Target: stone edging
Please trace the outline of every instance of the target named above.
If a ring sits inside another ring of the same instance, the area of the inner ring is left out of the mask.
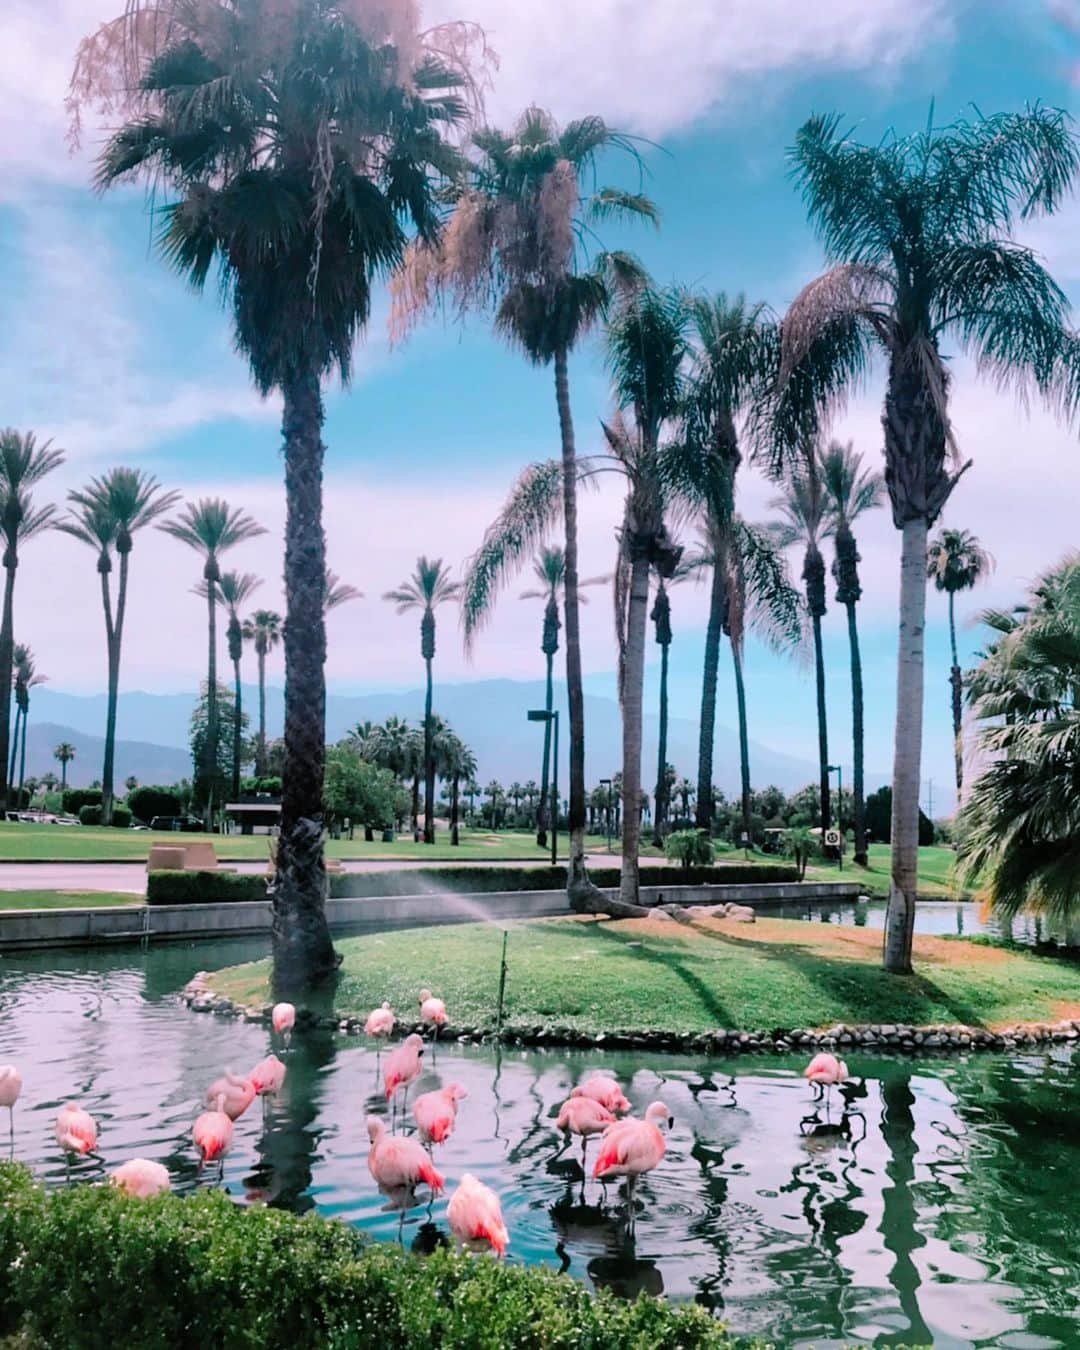
[[[675,1052],[716,1053],[788,1053],[839,1048],[849,1052],[858,1048],[907,1054],[1008,1050],[1080,1039],[1080,1019],[1064,1019],[1055,1023],[1017,1024],[997,1032],[958,1024],[915,1027],[907,1024],[835,1025],[825,1030],[793,1029],[766,1031],[742,1031],[719,1028],[709,1033],[684,1033],[657,1031],[613,1031],[595,1035],[563,1025],[505,1024],[499,1038],[505,1045],[591,1047],[599,1049],[646,1048]],[[199,972],[180,993],[181,1000],[192,1010],[269,1025],[271,1005],[244,1006],[212,991],[206,972]],[[297,1018],[311,1026],[363,1036],[364,1018],[309,1014],[301,1010]],[[493,1043],[496,1039],[493,1027],[449,1026],[440,1030],[440,1041],[463,1043]],[[420,1024],[397,1023],[396,1032],[402,1036],[427,1030]]]

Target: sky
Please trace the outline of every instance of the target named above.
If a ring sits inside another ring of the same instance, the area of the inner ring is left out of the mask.
[[[1022,0],[759,0],[720,7],[712,0],[515,0],[429,0],[425,22],[464,17],[481,23],[501,61],[486,102],[489,121],[504,126],[533,101],[563,120],[591,112],[642,138],[647,190],[662,211],[661,227],[622,236],[659,280],[766,301],[780,313],[824,262],[785,167],[785,148],[809,113],[839,111],[865,140],[921,127],[971,110],[1010,110],[1036,98],[1075,111],[1080,4]],[[229,555],[229,564],[264,577],[258,604],[279,608],[283,495],[278,400],[256,394],[214,294],[194,295],[156,255],[143,192],[131,187],[97,198],[87,186],[101,128],[89,126],[81,152],[68,151],[63,100],[77,40],[120,9],[120,0],[7,0],[0,82],[0,423],[52,437],[68,461],[39,491],[52,501],[117,463],[139,466],[189,497],[222,496],[251,513],[268,532]],[[327,385],[326,526],[330,566],[366,596],[330,615],[327,681],[341,692],[415,686],[421,674],[418,624],[381,600],[426,552],[460,569],[522,467],[559,451],[551,377],[506,349],[477,317],[463,325],[435,320],[398,346],[388,341],[386,296],[378,295],[350,389]],[[975,531],[997,561],[992,578],[957,604],[964,661],[979,649],[978,609],[1017,602],[1033,578],[1075,545],[1080,472],[1076,430],[997,391],[956,358],[952,418],[962,452],[974,460],[942,522]],[[105,644],[93,555],[76,541],[52,532],[28,545],[19,571],[16,630],[56,689],[96,693],[105,683]],[[190,591],[200,571],[195,556],[170,537],[149,529],[136,541],[121,688],[171,692],[194,687],[205,667],[204,606]],[[884,509],[860,524],[864,599],[860,607],[867,702],[867,770],[886,775],[891,764],[899,537]],[[518,599],[526,579],[508,590],[470,660],[451,609],[440,614],[436,677],[444,682],[541,675],[539,602]],[[752,737],[810,761],[817,754],[812,669],[751,644],[746,675]],[[933,783],[936,813],[948,806],[951,766],[944,598],[929,594],[924,806]],[[708,589],[689,583],[673,592],[672,710],[696,717]],[[1080,300],[1080,202],[1024,229],[1074,302]],[[580,451],[597,450],[610,396],[598,344],[576,354],[570,376]],[[610,476],[581,502],[582,573],[611,572],[620,483]],[[824,623],[833,754],[850,761],[847,635],[843,612],[833,605]],[[589,691],[615,696],[611,591],[597,588],[584,615],[584,660]],[[832,430],[879,462],[882,376],[877,370]],[[750,520],[767,520],[774,488],[749,468],[741,474],[739,510]],[[614,159],[604,167],[609,180],[637,188],[637,168]],[[724,665],[717,721],[734,721],[733,687]],[[646,699],[656,701],[656,666],[650,649]]]

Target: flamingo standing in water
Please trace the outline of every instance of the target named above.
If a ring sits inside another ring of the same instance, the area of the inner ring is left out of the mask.
[[[491,1189],[471,1174],[466,1173],[449,1201],[447,1215],[450,1228],[462,1244],[474,1249],[489,1246],[500,1258],[506,1253],[509,1238],[498,1197]]]
[[[644,1120],[629,1118],[617,1122],[608,1128],[603,1137],[600,1152],[593,1170],[593,1178],[602,1179],[621,1176],[627,1177],[627,1198],[631,1229],[634,1223],[633,1192],[635,1182],[638,1177],[654,1169],[664,1157],[666,1142],[662,1130],[673,1125],[673,1119],[664,1102],[656,1101],[648,1107]]]
[[[811,1084],[819,1089],[818,1096],[824,1094],[828,1095],[833,1085],[838,1086],[847,1080],[849,1075],[846,1063],[829,1052],[820,1052],[812,1058],[803,1075]]]
[[[212,1106],[216,1104],[233,1121],[239,1118],[250,1106],[256,1095],[256,1087],[250,1078],[234,1073],[227,1068],[225,1074],[212,1083],[206,1094],[206,1103]]]
[[[389,1001],[385,1001],[381,1006],[372,1010],[366,1020],[364,1030],[366,1036],[377,1039],[377,1049],[376,1078],[378,1074],[379,1058],[381,1054],[381,1040],[390,1037],[397,1023]]]
[[[141,1158],[136,1158],[124,1163],[111,1174],[109,1182],[128,1195],[139,1198],[147,1198],[170,1190],[170,1178],[167,1170],[161,1163]]]
[[[423,1094],[416,1099],[413,1109],[421,1140],[424,1144],[443,1143],[450,1137],[456,1123],[457,1103],[468,1095],[466,1089],[458,1083],[452,1083],[442,1089]]]
[[[616,1079],[611,1074],[595,1071],[571,1091],[571,1098],[586,1098],[597,1102],[613,1114],[620,1114],[630,1111],[630,1103],[623,1093]]]
[[[420,1181],[429,1186],[434,1197],[441,1194],[445,1186],[445,1179],[435,1168],[427,1151],[413,1138],[395,1136],[389,1133],[383,1120],[376,1116],[367,1116],[367,1127],[371,1144],[368,1159],[369,1171],[383,1192],[409,1197]]]
[[[248,1080],[256,1093],[262,1099],[264,1118],[266,1114],[268,1097],[276,1097],[284,1083],[287,1071],[286,1066],[276,1055],[271,1054],[258,1063],[249,1073]]]
[[[22,1078],[20,1073],[14,1065],[0,1065],[0,1108],[6,1107],[9,1112],[9,1124],[12,1149],[14,1144],[14,1133],[13,1108],[20,1095],[22,1087]]]
[[[201,1155],[201,1165],[219,1159],[222,1173],[224,1166],[224,1157],[232,1143],[234,1128],[232,1118],[222,1109],[224,1102],[223,1096],[219,1096],[214,1108],[199,1115],[194,1124],[192,1132],[193,1140]]]
[[[437,1040],[439,1029],[447,1024],[448,1016],[445,1004],[442,999],[434,997],[429,989],[422,989],[419,994],[419,999],[421,1022],[425,1027],[431,1026],[433,1034],[433,1040]]]
[[[386,1101],[392,1102],[400,1088],[404,1088],[406,1102],[410,1085],[419,1077],[421,1070],[421,1061],[424,1051],[423,1039],[417,1034],[412,1033],[388,1055],[388,1059],[383,1071]]]
[[[94,1151],[97,1143],[97,1127],[92,1115],[74,1103],[67,1103],[60,1109],[55,1126],[55,1134],[58,1144],[64,1152],[69,1174],[71,1155],[84,1156]]]
[[[561,1107],[556,1123],[556,1128],[568,1135],[578,1135],[582,1140],[582,1169],[585,1169],[588,1138],[593,1135],[602,1134],[611,1126],[617,1123],[615,1115],[598,1101],[586,1096],[570,1097]]]
[[[296,1019],[296,1007],[290,1002],[279,1002],[273,1006],[271,1013],[271,1023],[274,1033],[283,1037],[286,1046],[288,1046]]]

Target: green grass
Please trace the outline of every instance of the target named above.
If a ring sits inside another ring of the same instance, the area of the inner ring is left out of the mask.
[[[53,890],[0,890],[0,911],[61,909],[142,905],[144,897],[131,893],[99,892]]]
[[[891,855],[891,846],[883,844],[871,844],[869,850],[869,865],[865,868],[857,867],[850,861],[850,851],[845,857],[843,870],[839,873],[835,864],[819,864],[808,867],[807,876],[816,880],[857,880],[863,883],[870,895],[887,897],[889,890]],[[956,887],[951,878],[956,856],[953,849],[940,846],[928,846],[919,849],[918,888],[920,896],[953,897],[956,893]]]
[[[560,1025],[587,1032],[659,1030],[692,1034],[721,1027],[752,1030],[827,1026],[835,1022],[959,1023],[992,1026],[1080,1015],[1080,987],[1075,966],[1048,958],[920,936],[915,941],[917,973],[912,977],[889,976],[880,967],[880,932],[787,920],[761,920],[754,926],[709,923],[691,928],[660,925],[657,921],[597,922],[567,918],[510,924],[505,1022],[512,1026]],[[414,1009],[418,988],[424,984],[446,1000],[454,1024],[491,1025],[494,1021],[502,932],[495,924],[470,924],[444,928],[414,929],[340,941],[344,961],[334,1004],[338,1015],[364,1014],[387,998],[404,1016]],[[215,989],[247,1005],[269,1000],[267,961],[221,971],[212,978]]]

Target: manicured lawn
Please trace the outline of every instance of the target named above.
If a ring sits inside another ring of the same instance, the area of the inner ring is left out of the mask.
[[[855,867],[850,860],[850,852],[845,858],[842,873],[832,864],[808,867],[807,875],[819,880],[860,880],[866,887],[869,894],[887,897],[889,891],[891,846],[883,844],[871,844],[869,850],[869,866],[865,868]],[[920,895],[952,897],[957,892],[951,877],[956,855],[952,848],[937,846],[928,846],[919,849],[918,882]]]
[[[0,911],[124,906],[140,905],[143,897],[129,893],[46,890],[0,890]]]
[[[653,1029],[684,1033],[726,1029],[821,1028],[836,1022],[962,1023],[990,1027],[1080,1015],[1080,979],[1074,964],[958,941],[916,936],[917,975],[909,978],[886,975],[880,968],[881,932],[768,918],[750,926],[711,919],[688,928],[651,919],[618,922],[565,918],[510,924],[505,1022],[510,1026],[561,1025],[591,1032]],[[407,930],[340,941],[344,962],[335,1002],[339,1015],[363,1014],[386,999],[405,1016],[415,1015],[417,991],[424,984],[446,1000],[454,1024],[490,1026],[494,1022],[502,931],[490,923],[449,927]],[[246,1004],[269,1001],[267,961],[221,971],[212,979],[215,989]]]

